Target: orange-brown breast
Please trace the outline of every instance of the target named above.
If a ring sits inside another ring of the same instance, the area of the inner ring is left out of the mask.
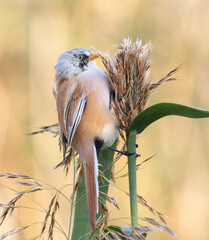
[[[97,78],[93,80],[88,78],[84,80],[86,81],[81,81],[80,83],[82,91],[86,92],[87,96],[87,102],[86,107],[79,125],[78,126],[77,130],[72,143],[74,147],[74,145],[80,145],[81,140],[86,138],[90,139],[94,139],[96,137],[100,136],[101,133],[104,126],[111,122],[114,122],[116,126],[116,119],[113,113],[109,111],[109,99],[110,95],[108,83],[104,81],[104,79]]]

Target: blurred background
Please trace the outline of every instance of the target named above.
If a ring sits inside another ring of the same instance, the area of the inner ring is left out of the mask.
[[[144,43],[151,41],[154,47],[151,56],[153,61],[151,79],[158,80],[179,64],[184,63],[177,75],[181,80],[165,84],[152,95],[148,103],[150,105],[160,102],[174,102],[209,109],[209,32],[208,28],[209,18],[209,2],[205,0],[186,0],[182,1],[170,0],[126,0],[122,1],[100,0],[38,0],[34,1],[26,0],[0,0],[0,144],[0,172],[14,172],[28,175],[58,188],[68,183],[72,183],[72,173],[66,177],[61,169],[50,171],[62,158],[58,145],[58,141],[49,134],[27,137],[23,135],[41,126],[58,122],[55,110],[55,100],[51,93],[51,83],[54,79],[54,66],[59,55],[65,51],[77,47],[94,47],[103,52],[114,52],[112,45],[121,43],[124,37],[130,36],[132,40],[141,39]],[[184,240],[209,239],[209,119],[195,120],[176,117],[168,117],[155,123],[146,130],[138,142],[138,151],[142,156],[143,160],[156,153],[158,154],[138,170],[138,192],[156,209],[169,217],[168,221],[172,229]],[[16,227],[33,223],[32,230],[24,231],[12,239],[26,240],[30,239],[38,234],[41,227],[39,223],[43,221],[45,215],[37,210],[27,209],[18,209],[0,228],[0,234]],[[120,191],[111,187],[110,195],[115,197],[120,205],[121,212],[109,205],[110,213],[110,224],[127,225],[129,214],[128,197]],[[21,205],[39,209],[38,203],[46,209],[53,195],[53,190],[48,192],[34,194],[34,202],[26,197]],[[67,232],[70,206],[63,199],[58,214],[58,221]],[[13,197],[15,192],[0,184],[0,203],[6,203]],[[158,232],[149,234],[147,240],[174,239],[165,233]],[[18,190],[25,189],[13,184],[7,180],[1,180],[0,183]],[[139,211],[139,217],[152,216],[141,205]],[[117,179],[118,186],[128,187],[127,178]],[[116,173],[126,162],[125,157],[116,166]],[[69,195],[72,190],[69,186],[65,192]],[[65,239],[60,234],[54,239]],[[126,169],[116,176],[128,171]],[[98,65],[102,66],[98,59]]]

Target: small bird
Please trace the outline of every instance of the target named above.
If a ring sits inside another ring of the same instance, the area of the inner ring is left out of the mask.
[[[98,211],[98,198],[99,194],[98,183],[98,155],[101,149],[109,147],[112,145],[118,136],[118,124],[112,105],[112,101],[114,101],[114,93],[104,71],[99,68],[96,64],[95,59],[99,57],[97,54],[92,54],[90,50],[85,48],[75,48],[61,54],[55,67],[56,73],[55,79],[57,94],[57,106],[60,134],[60,138],[63,149],[63,156],[64,160],[67,149],[70,145],[78,152],[83,163],[89,216],[93,231],[96,231],[95,220],[95,216]]]

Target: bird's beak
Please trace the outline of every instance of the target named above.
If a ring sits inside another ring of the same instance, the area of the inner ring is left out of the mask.
[[[99,55],[97,54],[93,54],[88,57],[90,58],[88,59],[93,60],[99,57]]]

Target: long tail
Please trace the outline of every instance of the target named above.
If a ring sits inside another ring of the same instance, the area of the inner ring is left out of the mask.
[[[92,226],[92,230],[95,231],[96,229],[95,220],[96,214],[98,211],[98,199],[99,195],[98,178],[98,162],[96,149],[94,144],[93,141],[90,141],[84,145],[82,149],[82,153],[80,153],[81,157],[83,161],[85,178],[87,201],[88,208],[90,221]]]

